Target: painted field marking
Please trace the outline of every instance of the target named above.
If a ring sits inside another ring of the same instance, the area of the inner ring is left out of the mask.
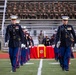
[[[54,62],[52,63],[48,63],[50,64],[57,65],[61,63],[58,62]],[[70,62],[69,64],[71,64]]]
[[[43,63],[43,59],[41,59],[39,65],[37,75],[41,75],[41,72]]]
[[[35,63],[33,63],[26,63],[23,65],[31,65]]]

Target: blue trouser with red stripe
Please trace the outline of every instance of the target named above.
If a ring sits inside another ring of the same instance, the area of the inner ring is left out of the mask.
[[[59,48],[55,47],[54,47],[55,59],[57,62],[58,60],[58,59],[59,55],[58,57],[59,52]]]
[[[30,48],[28,48],[27,51],[27,60],[30,60]]]
[[[26,49],[25,48],[21,48],[21,59],[20,63],[22,66],[25,62],[26,64]]]
[[[69,61],[71,54],[71,48],[69,47],[60,47],[59,54],[59,60],[61,67],[65,69],[66,70],[70,69],[69,68]]]
[[[16,67],[19,68],[20,66],[21,54],[21,48],[19,48],[18,53],[18,55]]]
[[[12,71],[16,70],[17,59],[18,57],[18,52],[19,48],[17,47],[9,47],[9,55],[12,67]]]

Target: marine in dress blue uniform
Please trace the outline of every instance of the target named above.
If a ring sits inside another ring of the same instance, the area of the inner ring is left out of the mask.
[[[21,49],[20,47],[17,54],[18,56],[17,61],[16,68],[20,68],[20,64],[21,58]],[[18,18],[16,21],[16,24],[19,24],[20,22],[20,20]]]
[[[60,62],[60,66],[62,67],[62,70],[64,70],[64,71],[69,71],[69,60],[71,55],[71,44],[72,44],[72,42],[75,42],[76,36],[75,36],[75,32],[73,28],[72,25],[70,25],[68,24],[68,19],[69,17],[68,16],[62,16],[62,22],[64,23],[61,26],[58,27],[57,34],[56,34],[55,46],[57,46],[58,41],[60,40],[60,46],[59,46],[59,62]],[[71,37],[71,36],[73,36]],[[73,38],[72,38],[73,37]]]
[[[25,62],[26,64],[27,59],[26,61],[26,54],[27,50],[26,47],[26,43],[25,43],[27,40],[26,41],[26,36],[25,29],[23,29],[24,35],[24,41],[25,47],[26,48],[21,48],[21,59],[20,63],[22,67]]]
[[[16,67],[18,55],[18,52],[20,45],[21,47],[24,46],[23,41],[24,40],[23,33],[22,29],[20,25],[16,23],[16,20],[18,17],[14,15],[11,16],[11,21],[12,23],[11,24],[7,26],[6,30],[5,39],[5,46],[7,42],[9,39],[9,45],[8,43],[9,49],[9,55],[12,67],[12,71],[15,72],[16,72]]]
[[[30,37],[29,33],[26,33],[25,40],[26,49],[25,47],[26,51],[26,61],[30,60],[30,46],[31,48],[30,40],[29,35]]]

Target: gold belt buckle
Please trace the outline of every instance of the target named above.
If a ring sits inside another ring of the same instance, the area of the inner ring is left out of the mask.
[[[67,38],[69,36],[66,35],[65,37]]]
[[[20,38],[17,39],[20,41]]]
[[[13,36],[14,39],[17,37]]]

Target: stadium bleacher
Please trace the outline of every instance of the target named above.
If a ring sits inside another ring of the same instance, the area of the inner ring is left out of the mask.
[[[0,31],[1,29],[1,28],[3,16],[4,4],[4,0],[0,0]]]
[[[51,2],[46,1],[48,2],[44,1],[33,1],[35,2],[29,1],[24,1],[26,0],[19,2],[21,1],[8,1],[7,4],[6,14],[6,18],[7,20],[10,16],[10,15],[14,14],[19,16],[19,18],[24,19],[57,19],[61,18],[62,15],[68,15],[71,19],[75,18],[76,20],[76,13],[75,15],[76,11],[76,2],[75,1],[73,2],[74,1],[70,2],[66,1],[62,2],[64,1],[60,1],[56,2],[58,1],[54,2],[50,1]]]

